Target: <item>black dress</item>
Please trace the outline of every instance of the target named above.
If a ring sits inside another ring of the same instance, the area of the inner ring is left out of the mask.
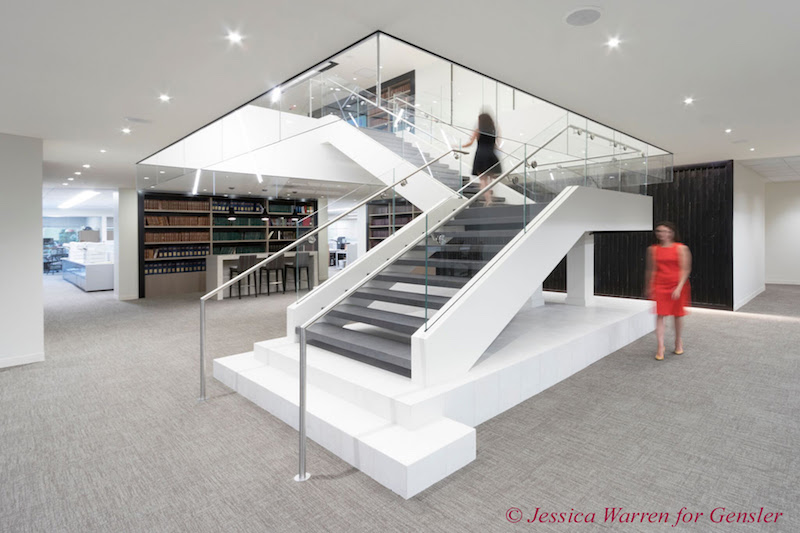
[[[501,167],[497,156],[494,149],[496,137],[494,134],[479,133],[476,152],[473,162],[472,175],[479,176],[491,168],[492,170],[491,174],[496,175],[502,173]]]

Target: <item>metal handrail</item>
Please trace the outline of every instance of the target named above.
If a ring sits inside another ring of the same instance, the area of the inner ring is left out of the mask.
[[[375,107],[379,110],[385,112],[401,122],[411,127],[417,128],[417,126],[404,118],[383,107],[380,103],[373,102],[364,96],[341,84],[327,77],[325,81],[333,84],[348,92],[353,96],[362,100],[368,104]],[[423,130],[423,132],[431,138],[437,141],[436,137]],[[437,147],[432,142],[423,139],[422,141],[434,147]]]
[[[299,470],[295,480],[305,480],[308,475],[305,468],[306,444],[306,396],[307,374],[307,329],[330,312],[334,308],[366,283],[379,275],[383,268],[375,269],[354,286],[349,288],[341,295],[300,326],[299,331],[299,448]],[[409,248],[426,238],[467,208],[486,192],[499,183],[512,172],[527,162],[541,150],[569,128],[564,128],[542,146],[508,170],[477,193],[432,227],[428,229],[383,264],[390,264],[406,253]],[[535,160],[530,166],[536,167]]]
[[[206,330],[205,309],[205,302],[212,297],[288,252],[307,241],[328,227],[367,203],[379,197],[387,191],[399,185],[406,186],[407,180],[451,153],[463,154],[467,153],[460,150],[452,149],[431,160],[404,177],[386,186],[343,213],[276,252],[205,295],[200,298],[200,319],[201,323],[200,334],[200,401],[206,400],[205,368],[205,334]]]

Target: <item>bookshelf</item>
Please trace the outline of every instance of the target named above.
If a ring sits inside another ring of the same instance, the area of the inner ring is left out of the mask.
[[[206,287],[206,258],[213,255],[261,254],[279,250],[316,227],[316,216],[300,221],[317,210],[316,200],[272,200],[261,198],[230,198],[215,196],[197,196],[142,193],[140,205],[140,297],[205,291]],[[303,250],[316,250],[316,245],[304,245]]]
[[[367,251],[390,236],[398,229],[407,224],[422,212],[406,200],[384,200],[368,203],[368,217],[367,224],[368,242]]]

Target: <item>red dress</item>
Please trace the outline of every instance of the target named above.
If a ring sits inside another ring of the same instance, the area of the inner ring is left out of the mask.
[[[687,314],[685,307],[690,306],[690,291],[688,279],[684,285],[680,296],[677,300],[672,300],[672,295],[680,280],[679,243],[674,243],[670,246],[666,247],[658,245],[652,245],[655,271],[652,281],[651,290],[651,298],[656,302],[656,314],[662,316],[683,316]]]

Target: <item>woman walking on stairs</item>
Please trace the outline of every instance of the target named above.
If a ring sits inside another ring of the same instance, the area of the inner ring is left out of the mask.
[[[682,335],[682,319],[687,313],[685,309],[689,304],[690,290],[688,279],[691,269],[691,254],[687,246],[677,242],[677,230],[673,223],[664,221],[657,224],[654,231],[656,243],[648,248],[645,290],[647,297],[655,301],[657,318],[656,331],[658,346],[655,358],[660,361],[664,359],[665,347],[664,341],[666,316],[674,316],[675,326],[675,344],[674,353],[679,355],[683,353]]]
[[[492,178],[500,175],[502,171],[500,163],[495,151],[495,147],[497,135],[497,129],[494,121],[489,113],[483,112],[478,116],[478,127],[473,133],[471,139],[462,148],[466,148],[470,146],[477,140],[477,148],[473,161],[472,176],[480,176],[481,190],[489,185]],[[493,191],[490,188],[484,195],[485,206],[492,206]]]

